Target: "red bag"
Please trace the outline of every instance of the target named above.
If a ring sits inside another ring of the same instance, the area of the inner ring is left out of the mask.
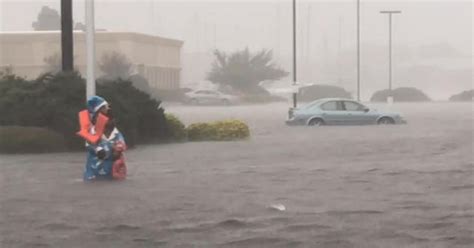
[[[124,159],[124,158],[123,154],[120,158],[115,161],[114,162],[112,168],[112,175],[113,179],[119,180],[123,180],[126,179],[127,170]]]
[[[114,152],[118,153],[120,154],[119,158],[114,161],[112,168],[112,175],[113,179],[119,180],[123,180],[126,178],[127,170],[123,153],[127,148],[124,142],[118,141],[114,146]]]

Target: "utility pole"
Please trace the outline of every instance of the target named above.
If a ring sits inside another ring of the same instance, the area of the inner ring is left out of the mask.
[[[73,35],[72,12],[72,0],[61,0],[61,38],[62,60],[62,71],[67,72],[73,71]]]
[[[388,51],[389,59],[389,74],[388,78],[389,84],[389,95],[387,100],[390,104],[393,100],[392,87],[392,14],[398,14],[402,12],[400,11],[380,11],[381,14],[388,14],[389,18],[389,47]]]

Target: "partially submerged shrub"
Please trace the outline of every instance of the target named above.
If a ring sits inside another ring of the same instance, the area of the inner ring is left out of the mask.
[[[193,123],[186,128],[188,137],[188,140],[192,141],[213,140],[216,135],[216,131],[212,126],[210,123]]]
[[[385,102],[390,95],[390,93],[393,97],[394,102],[419,102],[430,101],[430,99],[425,93],[418,89],[411,87],[402,87],[394,89],[393,89],[391,93],[388,89],[375,92],[371,98],[371,102]]]
[[[169,113],[165,113],[165,116],[169,135],[169,139],[175,141],[180,141],[185,140],[187,136],[187,132],[184,124],[174,115]]]
[[[467,90],[455,95],[454,95],[449,98],[450,101],[474,101],[474,90]]]
[[[218,121],[210,123],[198,123],[192,124],[187,128],[188,136],[189,141],[227,141],[244,139],[249,137],[250,133],[249,129],[247,125],[241,121],[237,120],[225,120],[223,121]]]
[[[222,121],[218,121],[210,124],[216,129],[216,140],[234,140],[243,139],[249,137],[250,134],[249,129],[247,125],[241,121],[237,120],[226,120]]]
[[[60,134],[54,131],[48,129],[36,127],[7,126],[6,126],[0,127],[0,153],[32,153],[55,152],[65,151],[67,147],[64,137]]]

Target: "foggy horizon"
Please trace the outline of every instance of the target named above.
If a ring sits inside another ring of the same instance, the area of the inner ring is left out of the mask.
[[[388,17],[379,13],[380,10],[395,9],[403,12],[393,17],[393,77],[394,87],[418,87],[435,100],[445,100],[452,94],[472,88],[472,1],[419,1],[415,2],[401,1],[361,1],[361,78],[363,99],[368,99],[373,92],[385,88],[387,80]],[[203,81],[213,59],[212,50],[217,49],[227,52],[241,50],[247,47],[253,52],[263,49],[271,49],[276,63],[290,73],[290,77],[284,80],[288,81],[291,77],[292,45],[291,1],[166,1],[131,1],[95,0],[96,28],[111,31],[129,31],[176,39],[184,41],[181,55],[183,68],[181,84],[185,87],[199,81]],[[297,43],[298,81],[307,83],[330,84],[344,87],[354,94],[355,90],[356,62],[356,1],[297,1]],[[31,23],[35,21],[42,6],[48,6],[59,11],[60,1],[18,1],[0,0],[1,11],[0,28],[2,32],[32,30]],[[74,22],[84,22],[84,1],[73,1]],[[427,67],[436,72],[434,77],[413,72]],[[24,17],[19,18],[20,10]]]

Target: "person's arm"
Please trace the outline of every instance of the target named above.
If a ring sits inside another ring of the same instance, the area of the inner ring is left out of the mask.
[[[99,142],[99,143],[95,145],[93,144],[87,143],[87,151],[96,155],[99,160],[103,160],[105,159],[107,155],[107,151],[104,145]]]

